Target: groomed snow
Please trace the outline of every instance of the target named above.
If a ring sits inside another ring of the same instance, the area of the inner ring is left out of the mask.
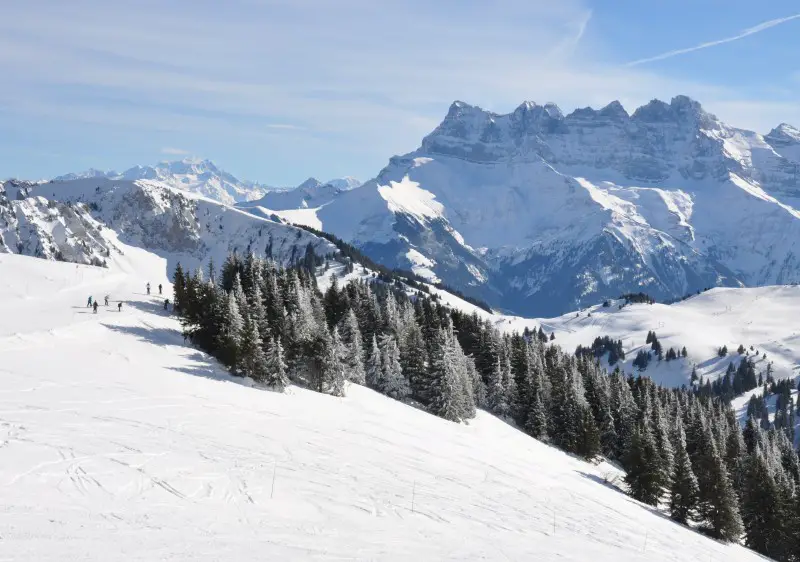
[[[674,523],[602,483],[615,470],[582,462],[541,444],[482,412],[469,426],[449,423],[359,387],[350,387],[344,400],[294,388],[284,395],[253,388],[225,375],[209,357],[183,344],[177,321],[165,315],[157,296],[144,296],[144,284],[164,281],[164,260],[126,246],[124,264],[117,257],[110,271],[10,255],[0,255],[0,436],[0,557],[11,560],[560,560],[570,561],[683,560],[745,561],[762,559],[739,546],[721,545]],[[125,302],[122,312],[102,307],[96,316],[84,307],[88,293],[99,299],[106,293]]]

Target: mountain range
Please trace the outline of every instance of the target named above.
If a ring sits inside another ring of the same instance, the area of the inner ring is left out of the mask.
[[[654,100],[630,114],[616,101],[599,110],[586,108],[564,115],[556,105],[525,102],[510,114],[496,114],[462,102],[453,103],[441,124],[412,153],[394,157],[374,179],[297,218],[353,243],[383,265],[408,269],[488,301],[492,306],[525,315],[552,316],[629,292],[644,291],[659,300],[671,300],[710,286],[754,286],[795,282],[800,278],[800,264],[794,248],[800,237],[800,132],[785,123],[764,135],[726,125],[687,96],[677,96],[670,103]]]
[[[202,195],[228,205],[259,199],[268,193],[287,191],[295,188],[277,187],[246,180],[241,180],[230,173],[220,169],[210,159],[186,158],[181,160],[161,162],[153,166],[135,166],[123,172],[92,169],[78,173],[72,173],[56,177],[54,181],[61,182],[79,179],[104,178],[119,180],[155,180],[175,188]],[[357,187],[361,182],[351,177],[332,179],[324,184],[343,190]],[[298,187],[310,184],[324,185],[314,178],[310,178]]]

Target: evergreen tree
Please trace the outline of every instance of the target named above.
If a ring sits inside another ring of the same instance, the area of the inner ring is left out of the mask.
[[[383,370],[381,360],[381,354],[375,337],[373,334],[371,347],[367,361],[365,378],[367,386],[376,390],[379,390],[383,384],[382,378]]]
[[[489,372],[487,379],[487,405],[490,412],[502,418],[509,414],[509,407],[506,398],[506,390],[503,383],[504,381],[501,364],[498,356],[493,367]]]
[[[257,326],[250,316],[246,316],[244,322],[239,350],[239,356],[238,361],[241,375],[250,377],[259,382],[264,382],[267,378],[267,361],[262,347],[263,343]]]
[[[288,386],[289,382],[287,371],[287,366],[285,362],[283,348],[280,338],[274,339],[270,338],[267,345],[266,362],[266,377],[263,382],[276,390],[282,392]]]
[[[726,541],[737,541],[742,531],[742,523],[738,508],[738,502],[726,467],[716,443],[708,429],[702,432],[701,446],[697,452],[696,473],[699,483],[699,514],[709,533],[715,538]]]
[[[412,396],[417,400],[426,404],[430,401],[430,381],[426,361],[428,355],[422,331],[416,321],[411,321],[406,329],[401,352],[401,361],[404,373],[408,378]]]
[[[338,327],[339,333],[341,337],[343,350],[343,355],[340,359],[345,369],[346,378],[350,381],[356,384],[364,385],[366,380],[365,370],[363,360],[363,346],[362,339],[355,314],[352,309],[348,309],[340,321]]]
[[[787,554],[782,547],[786,544],[784,537],[787,520],[777,486],[769,469],[760,448],[757,448],[747,457],[741,493],[741,510],[744,529],[746,546],[774,559],[787,559],[781,556]]]
[[[181,309],[184,304],[186,289],[186,277],[180,263],[178,261],[173,277],[173,308],[176,313],[180,314]]]
[[[673,434],[675,453],[670,489],[670,517],[679,523],[686,524],[688,520],[694,517],[696,512],[699,492],[698,481],[693,471],[690,459],[686,447],[686,437],[680,416],[678,416]]]
[[[379,390],[384,394],[397,400],[403,401],[409,397],[411,392],[408,382],[403,374],[400,362],[400,354],[395,340],[393,336],[387,334],[382,337],[379,347],[381,354],[381,363],[382,373],[380,381]]]
[[[461,394],[461,386],[458,380],[451,348],[452,344],[449,340],[447,331],[443,327],[438,333],[434,342],[431,357],[431,377],[432,381],[430,411],[436,415],[448,420],[457,422],[462,419],[463,400]]]
[[[656,506],[662,494],[662,480],[657,453],[652,435],[646,425],[641,425],[635,429],[625,456],[623,465],[626,471],[625,482],[629,487],[631,496],[644,503]]]
[[[219,333],[219,342],[217,344],[220,356],[220,360],[231,370],[235,372],[238,371],[239,363],[239,353],[244,322],[239,311],[239,307],[233,292],[229,292],[226,297],[224,293],[216,300],[220,306],[219,315],[221,318],[221,329]]]
[[[344,367],[340,360],[345,354],[343,345],[337,329],[334,327],[329,343],[326,347],[324,357],[322,369],[325,391],[331,395],[340,397],[345,395],[345,378]]]

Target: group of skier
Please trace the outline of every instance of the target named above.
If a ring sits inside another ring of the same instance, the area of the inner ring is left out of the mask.
[[[93,309],[93,313],[97,313],[99,305],[98,301],[91,296],[89,296],[87,302],[87,307]],[[110,299],[109,295],[105,295],[104,300],[105,307],[109,306],[109,299]],[[118,304],[118,311],[121,312],[122,306],[121,300]]]
[[[151,286],[149,282],[148,282],[146,286],[147,294],[148,295],[152,294],[151,293]],[[158,285],[159,295],[163,294],[163,286],[160,284]]]
[[[98,301],[91,296],[89,296],[87,302],[87,308],[92,308],[94,314],[97,314],[98,309],[99,305]],[[170,301],[169,299],[165,299],[163,304],[164,310],[169,310]],[[149,282],[146,285],[147,296],[151,294],[151,286]],[[104,300],[105,307],[109,306],[109,295],[105,295]],[[158,284],[159,295],[163,294],[163,284]],[[122,308],[122,302],[118,301],[118,311],[121,312]]]

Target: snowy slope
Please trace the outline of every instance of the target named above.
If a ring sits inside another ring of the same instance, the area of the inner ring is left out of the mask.
[[[589,346],[596,337],[608,336],[622,341],[627,360],[618,364],[627,374],[638,372],[631,364],[638,350],[651,348],[645,342],[648,331],[655,331],[665,351],[671,347],[679,351],[686,346],[688,358],[669,362],[652,360],[643,374],[666,386],[689,384],[692,367],[696,366],[700,378],[713,380],[724,374],[729,362],[741,360],[735,350],[742,344],[751,355],[766,353],[767,357],[755,359],[756,371],[765,371],[767,362],[772,362],[776,378],[796,376],[800,360],[800,286],[770,286],[759,288],[717,288],[674,304],[631,304],[619,309],[620,301],[610,301],[611,307],[599,305],[553,318],[533,319],[495,316],[494,321],[499,328],[509,331],[521,331],[526,327],[533,328],[541,326],[547,333],[555,332],[555,343],[572,352],[578,345]],[[717,356],[717,349],[726,345],[730,355],[721,358]]]
[[[413,153],[393,158],[374,180],[339,196],[314,213],[324,229],[350,241],[384,264],[409,269],[422,266],[432,275],[495,306],[525,315],[554,315],[627,292],[645,291],[662,301],[711,286],[755,286],[793,282],[800,279],[800,262],[794,248],[800,237],[800,156],[797,130],[785,125],[765,136],[725,125],[691,99],[679,95],[668,104],[655,100],[629,115],[618,102],[599,110],[580,109],[565,117],[556,106],[525,102],[512,113],[500,115],[456,101],[443,121]]]
[[[161,280],[164,259],[121,243],[122,253],[114,256],[109,270],[0,254],[0,310],[25,311],[24,324],[14,315],[0,314],[0,377],[0,484],[3,488],[2,557],[15,560],[299,560],[338,559],[383,560],[716,560],[741,561],[762,559],[740,547],[721,545],[673,523],[602,483],[611,468],[586,464],[539,443],[484,413],[469,425],[452,424],[355,386],[343,400],[296,389],[285,395],[254,389],[226,377],[209,357],[183,345],[177,321],[164,315],[158,303],[140,294],[145,280]],[[126,301],[122,313],[102,309],[96,317],[82,307],[87,293]]]

